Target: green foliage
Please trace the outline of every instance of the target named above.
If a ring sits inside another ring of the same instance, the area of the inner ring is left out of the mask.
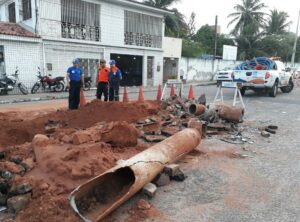
[[[203,46],[201,44],[201,43],[186,39],[183,39],[182,56],[185,57],[197,57],[202,56],[200,55],[204,53]]]

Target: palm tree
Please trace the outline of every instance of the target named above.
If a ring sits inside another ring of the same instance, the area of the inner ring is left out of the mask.
[[[256,27],[255,28],[254,30],[256,34],[258,32],[260,27],[262,27],[265,21],[264,17],[265,13],[261,11],[265,8],[266,8],[265,4],[260,1],[262,0],[242,0],[242,4],[235,4],[234,8],[236,12],[232,13],[227,17],[233,19],[229,22],[228,27],[233,24],[235,23],[235,26],[233,30],[232,29],[232,34],[236,35],[242,33],[245,26],[251,24],[252,27]]]
[[[188,27],[185,21],[185,19],[184,15],[179,12],[176,8],[171,9],[171,11],[175,14],[171,15],[167,15],[165,18],[165,34],[168,36],[178,37],[182,37],[186,36],[188,31]],[[180,1],[181,0],[144,0],[144,3],[152,6],[164,9],[168,9],[171,5]]]
[[[288,21],[289,16],[286,12],[282,11],[279,11],[275,9],[271,10],[270,9],[270,14],[268,20],[267,19],[266,30],[267,34],[282,34],[286,33],[291,23],[291,21]]]

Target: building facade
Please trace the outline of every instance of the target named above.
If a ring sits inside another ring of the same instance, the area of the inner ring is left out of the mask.
[[[19,53],[26,57],[29,52],[36,51],[35,57],[41,57],[34,59],[35,61],[29,64],[32,68],[26,70],[26,79],[35,78],[35,75],[29,74],[36,72],[37,66],[41,66],[46,74],[50,73],[54,76],[64,75],[73,58],[78,57],[86,75],[96,79],[98,63],[100,58],[105,58],[106,60],[115,59],[123,74],[123,85],[131,86],[134,85],[157,85],[162,83],[163,77],[163,67],[164,63],[163,54],[164,22],[164,16],[170,12],[129,0],[9,0],[2,0],[0,3],[0,18],[2,22],[6,22],[17,23],[40,38],[38,45],[41,49],[36,49],[29,44],[25,43],[25,48],[32,48],[32,50],[20,50]],[[10,61],[5,61],[6,71],[11,71],[11,67],[16,65]],[[5,56],[9,49],[5,42],[0,41],[0,47],[2,43]]]

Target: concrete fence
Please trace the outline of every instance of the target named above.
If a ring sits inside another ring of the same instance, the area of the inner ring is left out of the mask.
[[[180,59],[179,66],[179,75],[188,81],[208,81],[213,80],[215,73],[219,70],[221,70],[229,66],[233,66],[237,65],[243,61],[216,60],[215,59],[214,70],[215,71],[212,71],[213,61],[211,60],[206,60],[194,58],[186,58],[184,57]],[[288,63],[287,62],[286,67],[290,67],[291,65],[292,64]],[[295,66],[300,68],[300,64],[298,63],[299,64],[295,64]]]

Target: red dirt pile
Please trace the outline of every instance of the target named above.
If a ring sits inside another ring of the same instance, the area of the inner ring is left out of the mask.
[[[93,101],[83,108],[75,111],[58,111],[54,113],[47,114],[43,116],[28,120],[18,119],[13,119],[9,115],[1,113],[0,118],[0,150],[12,145],[18,145],[26,142],[30,142],[36,134],[45,134],[45,125],[49,120],[60,123],[63,127],[84,129],[90,127],[99,122],[108,121],[106,122],[117,121],[125,121],[131,123],[139,119],[149,116],[157,114],[160,107],[160,103],[151,101],[143,103],[131,102],[133,103],[107,103],[99,101]]]

